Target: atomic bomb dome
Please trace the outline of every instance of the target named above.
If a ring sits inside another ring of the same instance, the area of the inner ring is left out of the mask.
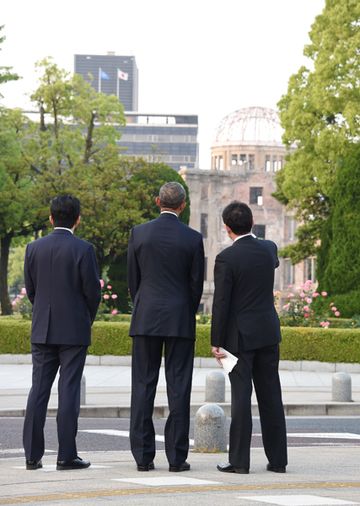
[[[216,131],[213,146],[240,145],[256,145],[279,146],[283,145],[281,139],[283,131],[280,125],[278,114],[272,109],[261,107],[250,107],[243,108],[231,113],[223,118]]]

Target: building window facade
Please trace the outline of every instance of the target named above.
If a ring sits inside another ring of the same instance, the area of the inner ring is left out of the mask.
[[[294,284],[295,278],[295,269],[293,264],[292,264],[290,259],[285,259],[284,262],[284,287],[286,288]]]
[[[250,187],[249,202],[250,204],[263,205],[263,188],[261,187]]]
[[[208,214],[204,213],[201,213],[200,220],[200,230],[203,237],[205,239],[207,238],[208,230]]]
[[[316,280],[316,258],[314,257],[310,257],[304,260],[304,282],[308,280],[310,280],[313,282],[317,281]]]
[[[265,225],[261,225],[257,224],[252,227],[252,231],[254,235],[258,238],[265,239],[266,226]]]

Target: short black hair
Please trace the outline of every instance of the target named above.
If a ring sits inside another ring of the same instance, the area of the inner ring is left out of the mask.
[[[50,212],[52,217],[54,221],[54,226],[59,227],[72,228],[76,222],[80,214],[80,201],[75,197],[71,195],[59,195],[52,199],[50,206]]]
[[[222,215],[223,222],[229,227],[234,234],[238,235],[242,235],[250,232],[252,228],[253,224],[253,217],[252,212],[249,206],[243,202],[237,201],[233,201],[224,208]]]

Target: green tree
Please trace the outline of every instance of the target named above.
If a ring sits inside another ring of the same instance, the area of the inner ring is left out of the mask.
[[[294,210],[301,225],[298,230],[298,243],[285,249],[282,254],[290,256],[295,263],[309,255],[317,252],[318,242],[333,205],[331,198],[333,188],[336,183],[337,173],[341,168],[339,160],[346,158],[348,152],[352,153],[352,145],[358,142],[360,131],[360,53],[360,3],[356,0],[327,0],[322,15],[317,16],[309,34],[311,42],[304,50],[304,54],[311,60],[311,69],[302,66],[297,73],[290,78],[287,94],[282,97],[279,104],[281,122],[285,131],[283,139],[289,150],[286,166],[277,176],[278,189],[274,196]]]
[[[19,79],[19,77],[16,73],[12,72],[12,67],[0,66],[0,84],[10,81]],[[4,29],[4,25],[0,25],[0,45],[5,41],[6,37],[3,35],[1,35],[2,30]],[[0,51],[2,50],[0,47]],[[0,93],[0,97],[2,96]]]
[[[360,284],[360,230],[359,226],[360,208],[360,149],[357,145],[340,164],[337,174],[332,197],[333,204],[327,233],[331,238],[321,272],[321,286],[332,294],[343,294],[356,289],[359,290]]]
[[[38,207],[34,190],[34,175],[31,167],[27,162],[23,152],[27,137],[32,129],[32,123],[18,110],[0,109],[0,299],[2,314],[11,314],[12,310],[8,294],[8,266],[10,246],[13,238],[19,236],[27,235],[39,226],[39,216],[37,212]]]
[[[12,312],[8,294],[8,261],[11,242],[14,237],[46,229],[49,202],[54,195],[65,192],[77,194],[83,189],[88,190],[87,198],[83,194],[85,204],[91,200],[90,196],[95,196],[92,202],[92,208],[100,209],[100,202],[95,200],[98,193],[100,200],[103,195],[98,189],[108,190],[106,178],[111,179],[113,188],[118,183],[119,192],[123,191],[124,186],[119,178],[120,173],[125,177],[125,171],[118,172],[119,156],[116,141],[119,137],[117,126],[124,124],[123,107],[115,97],[110,97],[97,93],[78,76],[72,77],[60,68],[50,59],[45,59],[37,65],[41,73],[39,87],[31,97],[39,106],[39,123],[31,122],[18,111],[0,110],[0,230],[1,252],[0,297],[3,315]],[[111,216],[114,220],[119,217],[112,212],[104,217],[103,223],[96,223],[98,228],[105,230]],[[104,255],[99,248],[98,255],[101,264]],[[123,208],[129,208],[126,201]]]

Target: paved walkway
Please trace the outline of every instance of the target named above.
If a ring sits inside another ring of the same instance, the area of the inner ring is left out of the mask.
[[[332,403],[332,380],[334,372],[302,370],[287,370],[281,369],[280,373],[284,403],[287,415],[295,414],[300,415],[321,415],[325,414],[354,415],[360,415],[360,373],[351,373],[352,385],[352,403]],[[85,406],[82,411],[83,416],[128,416],[128,408],[130,404],[131,370],[130,365],[86,365],[84,373],[86,384]],[[22,416],[31,382],[31,364],[10,364],[1,362],[0,367],[0,416],[13,415]],[[195,367],[193,375],[192,405],[193,411],[205,402],[205,394],[206,376],[213,371],[221,371],[214,361],[214,367]],[[158,409],[158,416],[166,416],[166,385],[163,367],[161,369],[155,405]],[[229,413],[230,395],[230,382],[225,374],[225,402],[224,407]],[[55,408],[57,404],[56,382],[55,382],[49,405],[50,408]],[[254,410],[256,410],[256,399],[253,395]]]

